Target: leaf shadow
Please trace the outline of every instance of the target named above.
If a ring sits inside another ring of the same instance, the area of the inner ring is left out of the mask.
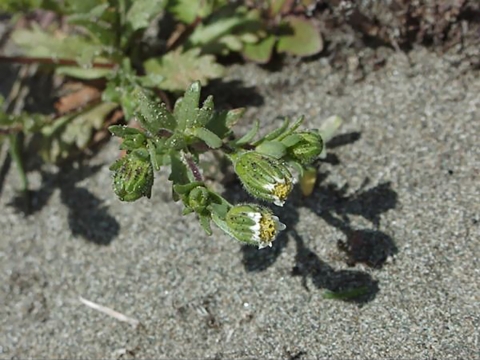
[[[104,205],[102,200],[85,188],[78,185],[79,182],[99,171],[104,165],[80,165],[77,169],[68,164],[62,166],[57,174],[52,173],[39,169],[42,181],[41,186],[38,190],[33,190],[29,191],[29,206],[25,208],[24,196],[20,195],[15,196],[8,205],[14,207],[17,211],[29,216],[42,210],[48,203],[55,190],[59,189],[61,202],[67,207],[68,226],[74,236],[79,236],[90,242],[100,245],[108,245],[116,238],[120,230],[120,225],[116,219],[108,213],[108,208]]]
[[[245,107],[258,107],[264,104],[264,99],[263,97],[254,86],[245,86],[242,81],[238,80],[225,81],[220,79],[213,79],[209,83],[202,92],[204,94],[208,94],[213,96],[215,100],[215,107],[218,109],[231,109]]]

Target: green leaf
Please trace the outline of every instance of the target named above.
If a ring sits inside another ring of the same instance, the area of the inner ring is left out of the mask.
[[[126,21],[131,31],[134,31],[148,27],[151,22],[160,12],[163,9],[165,1],[163,0],[134,0],[126,15]]]
[[[160,129],[164,129],[172,131],[176,129],[176,121],[174,117],[166,108],[165,104],[158,102],[155,98],[155,100],[145,91],[139,87],[137,87],[134,92],[134,102],[136,102],[136,107],[135,114],[138,120],[146,130],[153,134],[157,134]]]
[[[240,25],[248,19],[245,16],[245,10],[243,14],[237,10],[231,8],[225,9],[223,14],[219,13],[206,24],[199,24],[189,38],[188,41],[190,47],[195,46],[203,46],[219,38],[223,35],[231,34],[232,29],[237,26]]]
[[[212,132],[205,128],[199,127],[201,128],[196,128],[194,131],[194,135],[198,138],[202,140],[211,148],[216,149],[221,147],[223,143],[221,139],[216,135]]]
[[[75,78],[83,80],[90,80],[102,78],[107,76],[112,73],[112,69],[102,68],[86,68],[70,66],[63,66],[56,68],[56,74],[69,76]]]
[[[95,130],[101,129],[104,123],[105,117],[114,109],[119,105],[105,102],[86,109],[79,113],[72,114],[58,118],[52,124],[43,126],[39,129],[42,136],[40,154],[46,162],[56,162],[61,159],[66,159],[74,150],[82,150],[87,147]]]
[[[237,109],[233,109],[229,111],[219,111],[214,113],[206,127],[220,138],[223,139],[227,137],[232,133],[231,128],[243,115],[246,109],[243,108],[239,108]]]
[[[121,138],[125,138],[126,136],[133,135],[143,135],[143,132],[140,130],[135,128],[129,127],[122,125],[113,125],[108,127],[108,130],[114,135]]]
[[[283,23],[293,32],[290,34],[281,35],[278,40],[277,49],[279,53],[286,52],[298,56],[310,56],[319,53],[323,48],[323,41],[319,30],[312,21],[301,17],[290,16],[283,19]]]
[[[101,55],[104,49],[102,45],[96,44],[83,37],[72,35],[55,36],[42,30],[37,26],[33,26],[32,30],[22,29],[18,29],[12,34],[12,38],[15,43],[22,48],[27,56],[35,57],[62,58],[74,59],[82,66],[88,66],[93,60]]]
[[[67,144],[74,144],[79,149],[84,149],[90,141],[94,130],[99,130],[103,125],[106,115],[118,106],[116,103],[102,103],[77,116],[66,126],[65,130],[61,136],[61,140]]]
[[[300,116],[292,125],[289,129],[285,131],[280,135],[276,137],[276,140],[280,140],[279,141],[284,139],[295,131],[303,122],[305,118],[303,117],[305,116]]]
[[[252,43],[246,44],[244,48],[242,53],[245,58],[252,61],[262,64],[268,63],[270,61],[275,43],[277,38],[273,35],[270,35],[256,43]]]
[[[248,143],[254,138],[257,133],[259,129],[259,120],[256,120],[253,127],[243,136],[241,138],[234,142],[235,145],[238,146],[244,145]]]
[[[114,29],[115,17],[112,16],[112,11],[108,11],[110,6],[108,3],[103,3],[98,5],[94,2],[93,7],[89,8],[84,11],[77,11],[68,17],[68,21],[70,24],[79,25],[86,29],[91,37],[104,45],[113,46],[115,42],[116,38]]]
[[[212,235],[212,232],[210,224],[211,217],[208,215],[199,215],[199,218],[200,224],[205,231],[208,235]]]
[[[185,91],[184,96],[178,99],[175,104],[173,113],[178,122],[178,130],[185,130],[189,123],[193,122],[194,119],[196,119],[200,96],[201,89],[201,85],[199,81],[194,81],[196,82],[191,83],[188,89]]]
[[[165,145],[167,147],[171,149],[178,150],[176,151],[186,148],[187,144],[185,137],[185,135],[181,132],[175,132],[171,137],[166,140]]]
[[[187,194],[193,189],[199,186],[203,186],[205,184],[202,182],[195,181],[187,184],[179,184],[173,185],[174,190],[180,195],[184,195]]]
[[[229,128],[233,127],[244,114],[246,110],[245,108],[236,108],[238,109],[233,109],[228,111],[226,115],[225,124],[228,128]]]
[[[150,59],[145,62],[144,65],[147,75],[154,74],[162,76],[164,80],[158,84],[159,88],[173,92],[186,90],[193,81],[198,80],[204,85],[211,79],[220,77],[224,73],[224,68],[215,62],[215,58],[211,55],[200,55],[202,49],[198,48],[194,48],[185,52],[180,49],[170,52],[160,58]]]
[[[176,19],[184,23],[189,24],[193,23],[197,17],[197,13],[198,14],[201,7],[201,1],[183,0],[169,0],[168,2],[167,9]]]
[[[213,115],[214,109],[213,95],[212,97],[210,94],[204,102],[202,108],[197,111],[197,113],[196,117],[192,123],[188,126],[195,127],[205,127],[211,119]]]
[[[271,156],[277,159],[281,159],[286,153],[286,149],[287,149],[285,145],[278,141],[266,141],[264,142],[263,142],[255,148],[256,151],[263,154]]]
[[[180,153],[171,151],[170,155],[171,161],[171,172],[169,176],[169,180],[173,182],[173,185],[182,184],[189,184],[188,170],[185,164],[180,158]]]
[[[109,1],[103,0],[65,0],[65,5],[67,9],[68,13],[73,14],[88,13],[93,9],[100,3],[107,4],[109,3]]]

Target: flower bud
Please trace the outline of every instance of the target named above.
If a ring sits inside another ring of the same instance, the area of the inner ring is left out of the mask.
[[[300,140],[293,145],[288,148],[287,152],[290,157],[294,160],[299,162],[304,165],[307,165],[311,163],[319,156],[322,151],[323,147],[323,142],[322,138],[318,133],[311,131],[304,132],[300,132],[293,134],[300,137]]]
[[[270,201],[279,206],[282,206],[293,188],[293,179],[289,170],[278,160],[272,157],[252,151],[249,151],[242,154],[237,158],[234,165],[235,171],[242,182],[245,188],[252,196],[268,201]]]
[[[259,249],[269,246],[271,247],[273,242],[280,231],[284,230],[286,227],[269,209],[258,205],[250,204],[233,206],[226,215],[226,222],[230,234],[238,240],[247,244],[258,245]]]
[[[154,175],[153,168],[149,160],[142,159],[130,154],[128,154],[117,161],[111,166],[110,170],[114,171],[113,180],[113,189],[114,191],[121,201],[134,201],[143,196],[150,198],[154,179]]]
[[[205,187],[201,186],[197,186],[197,187],[191,190],[188,195],[188,206],[197,213],[200,213],[204,211],[209,203],[209,193],[207,189]]]

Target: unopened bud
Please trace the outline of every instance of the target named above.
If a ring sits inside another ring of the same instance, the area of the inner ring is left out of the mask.
[[[188,206],[197,213],[200,213],[204,211],[209,203],[209,194],[208,190],[204,187],[203,186],[199,186],[193,189],[192,189],[188,195]]]
[[[144,196],[150,199],[151,193],[151,189],[153,185],[154,177],[153,167],[148,159],[141,159],[138,157],[128,154],[114,163],[110,168],[110,170],[114,171],[113,180],[113,189],[114,191],[121,201],[134,201]]]
[[[323,147],[323,142],[322,138],[318,133],[311,131],[306,131],[292,134],[301,138],[293,145],[287,148],[287,152],[290,157],[294,160],[299,162],[304,165],[310,164],[319,156],[322,151]]]

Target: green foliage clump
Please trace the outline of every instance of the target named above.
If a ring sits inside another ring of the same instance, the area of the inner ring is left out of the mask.
[[[302,190],[307,194],[316,175],[310,164],[324,152],[324,135],[316,131],[297,131],[304,118],[292,123],[287,118],[281,127],[256,140],[259,122],[241,138],[235,138],[232,128],[245,110],[215,111],[212,96],[207,97],[203,104],[199,104],[201,86],[223,75],[224,69],[217,61],[217,57],[237,53],[248,59],[262,63],[268,62],[275,50],[306,57],[322,50],[322,39],[312,20],[293,11],[293,2],[280,0],[256,3],[221,0],[192,1],[188,0],[5,0],[0,3],[0,11],[13,13],[12,23],[23,17],[18,12],[35,12],[36,16],[52,15],[45,23],[26,21],[28,25],[13,27],[11,38],[21,51],[21,56],[1,58],[26,64],[39,64],[59,78],[72,80],[94,94],[92,98],[51,115],[28,113],[12,105],[20,91],[13,92],[0,107],[0,144],[7,140],[11,155],[20,171],[25,192],[29,188],[21,156],[25,142],[35,138],[38,152],[44,161],[56,163],[88,148],[97,134],[108,127],[112,134],[123,139],[121,148],[126,154],[111,166],[114,192],[123,201],[134,201],[151,195],[155,172],[164,167],[170,168],[173,199],[183,202],[185,214],[195,213],[206,232],[211,235],[211,221],[239,241],[264,247],[269,246],[284,226],[268,207],[251,204],[233,205],[207,186],[200,169],[201,155],[209,150],[220,153],[230,160],[246,191],[256,198],[282,206],[294,186],[292,169],[300,174]],[[176,98],[186,89],[184,96],[177,99],[172,111],[161,99]],[[135,120],[139,121],[140,129],[120,124]],[[173,25],[165,29],[164,24],[173,20]],[[20,79],[16,90],[24,85]]]
[[[130,113],[138,120],[142,129],[116,125],[109,127],[112,134],[122,138],[121,149],[126,151],[125,156],[112,165],[111,169],[114,173],[114,189],[121,200],[131,201],[150,196],[153,184],[151,170],[159,171],[163,167],[169,168],[173,199],[184,204],[184,214],[195,213],[207,234],[211,234],[211,220],[225,232],[241,242],[257,245],[261,248],[271,245],[278,233],[286,227],[267,207],[253,204],[234,205],[208,187],[201,170],[201,156],[208,151],[216,151],[232,162],[234,171],[248,192],[255,198],[282,206],[292,189],[294,180],[291,169],[297,171],[301,177],[310,170],[310,165],[324,150],[322,136],[319,131],[298,130],[303,121],[303,116],[293,123],[286,119],[281,127],[255,140],[259,128],[257,122],[253,128],[240,138],[235,137],[232,128],[242,116],[244,110],[215,111],[211,95],[200,105],[200,83],[195,81],[177,102],[171,112],[152,98],[150,94],[135,83],[131,83],[131,90],[119,99],[126,113]],[[120,77],[126,76],[119,72]]]

